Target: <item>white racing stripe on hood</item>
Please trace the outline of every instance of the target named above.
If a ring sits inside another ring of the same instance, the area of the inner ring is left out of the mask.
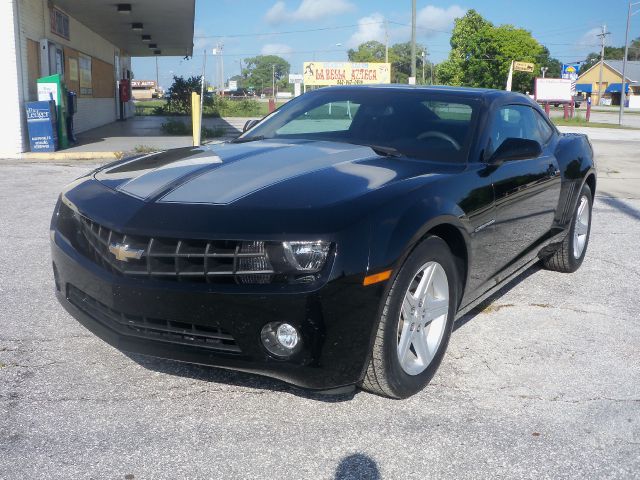
[[[372,157],[370,148],[349,146],[345,149],[323,148],[316,147],[312,155],[297,148],[284,149],[276,153],[265,153],[220,166],[193,179],[177,187],[158,201],[162,203],[191,203],[228,204],[257,191],[295,177],[334,166],[343,162],[349,162]],[[308,158],[298,158],[304,155]]]

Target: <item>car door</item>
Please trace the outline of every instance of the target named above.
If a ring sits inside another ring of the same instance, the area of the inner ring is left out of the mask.
[[[537,141],[541,144],[542,154],[536,158],[508,161],[498,165],[492,173],[492,181],[494,186],[496,223],[494,231],[495,271],[502,279],[520,265],[526,258],[528,253],[536,251],[536,247],[545,240],[552,227],[555,212],[559,200],[561,179],[557,160],[554,154],[556,139],[555,131],[536,109],[530,106],[513,104],[500,107],[494,113],[489,132],[489,151],[495,151],[506,138],[523,138]]]

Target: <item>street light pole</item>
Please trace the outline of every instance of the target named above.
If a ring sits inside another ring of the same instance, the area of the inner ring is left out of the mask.
[[[632,13],[632,8],[637,5],[640,5],[640,2],[629,2],[626,29],[625,44],[625,48],[623,62],[623,66],[621,88],[621,98],[619,116],[619,125],[623,125],[625,102],[626,104],[626,90],[625,86],[626,78],[626,71],[628,55],[628,40],[630,28],[631,17],[640,11],[640,10]]]
[[[426,53],[423,49],[422,54],[422,83],[424,86],[425,82],[425,65]]]
[[[545,78],[546,72],[548,71],[548,67],[541,67],[542,78]]]
[[[275,97],[275,64],[272,64],[272,95],[275,102],[276,95]]]

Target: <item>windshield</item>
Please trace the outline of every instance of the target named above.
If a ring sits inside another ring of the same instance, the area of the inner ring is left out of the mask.
[[[381,147],[409,157],[460,163],[466,162],[479,104],[477,99],[426,90],[358,89],[321,89],[308,93],[289,102],[236,140],[240,142],[263,139],[294,139],[323,140]]]

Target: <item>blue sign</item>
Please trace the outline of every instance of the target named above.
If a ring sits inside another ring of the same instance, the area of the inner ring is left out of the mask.
[[[30,140],[30,147],[32,152],[52,152],[56,150],[58,145],[56,122],[56,109],[55,102],[51,101],[39,101],[37,102],[28,102],[26,105],[26,112],[27,122]]]
[[[561,74],[562,79],[569,79],[575,82],[578,78],[578,74],[580,67],[580,63],[576,63],[572,64],[563,64]]]

